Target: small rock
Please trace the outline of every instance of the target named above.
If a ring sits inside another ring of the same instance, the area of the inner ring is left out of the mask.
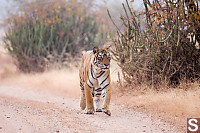
[[[7,116],[7,118],[10,118],[10,116]]]
[[[56,130],[56,133],[59,133],[59,130]]]
[[[3,128],[1,127],[0,127],[1,130]]]

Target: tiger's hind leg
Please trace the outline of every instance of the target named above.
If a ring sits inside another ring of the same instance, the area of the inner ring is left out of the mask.
[[[100,100],[101,92],[101,88],[94,88],[94,107],[96,112],[102,112],[102,109],[100,105]]]
[[[80,106],[83,111],[86,107],[86,102],[85,93],[84,86],[82,82],[80,82],[81,95]]]
[[[94,114],[94,110],[93,101],[92,93],[91,93],[93,90],[92,86],[91,88],[86,82],[84,85],[85,92],[86,102],[86,111],[85,109],[86,112],[84,113],[89,114]]]

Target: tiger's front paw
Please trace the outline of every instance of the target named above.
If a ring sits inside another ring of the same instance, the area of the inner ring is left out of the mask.
[[[103,109],[103,112],[109,116],[111,116],[111,112],[109,110]]]
[[[85,114],[94,114],[94,111],[92,110],[85,110]]]

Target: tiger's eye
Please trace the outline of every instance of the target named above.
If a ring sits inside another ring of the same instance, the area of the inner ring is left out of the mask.
[[[108,54],[107,52],[107,57],[110,61],[111,57],[109,53]]]
[[[103,53],[99,53],[98,55],[98,59],[101,60],[103,60]]]

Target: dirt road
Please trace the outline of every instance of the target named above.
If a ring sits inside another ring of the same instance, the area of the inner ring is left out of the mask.
[[[68,97],[56,94],[52,91],[44,91],[39,89],[25,88],[13,86],[0,86],[0,132],[5,133],[53,133],[58,132],[62,133],[73,132],[79,132],[83,133],[88,132],[100,132],[109,133],[114,132],[123,133],[133,133],[150,132],[154,133],[169,132],[174,132],[174,129],[169,124],[161,122],[158,120],[152,120],[149,116],[114,104],[114,100],[111,104],[112,117],[110,117],[102,113],[96,113],[93,115],[87,115],[80,111],[78,98]]]

